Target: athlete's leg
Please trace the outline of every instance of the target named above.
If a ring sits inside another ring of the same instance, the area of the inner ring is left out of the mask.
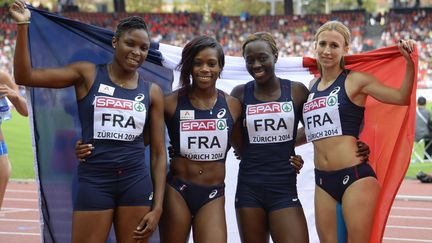
[[[114,209],[108,209],[110,210],[92,211],[73,211],[72,234],[72,243],[105,243],[108,237],[109,233],[112,223]]]
[[[219,197],[203,205],[198,211],[194,218],[193,223],[193,234],[194,242],[205,243],[227,243],[227,231],[225,213],[225,197]]]
[[[269,213],[269,217],[270,229],[271,236],[274,243],[308,243],[309,241],[307,224],[303,210],[301,207],[290,207],[273,211]]]
[[[358,243],[369,242],[372,228],[376,203],[379,195],[380,187],[376,178],[372,177],[367,177],[356,181],[347,188],[342,199],[342,207],[345,221],[347,228],[347,232],[350,243]]]
[[[266,211],[261,208],[241,207],[236,209],[237,222],[240,236],[242,242],[247,243],[269,243],[269,225]]]
[[[336,200],[321,188],[315,185],[315,213],[316,227],[319,238],[321,243],[333,243],[337,242],[337,232],[336,209]]]
[[[11,171],[11,166],[7,155],[1,155],[0,158],[0,209],[1,211],[2,204],[4,197],[7,185],[10,177]]]
[[[166,187],[164,204],[162,216],[159,224],[160,238],[162,243],[183,243],[188,242],[192,220],[191,212],[190,213],[186,203],[180,193],[171,186],[167,184]]]

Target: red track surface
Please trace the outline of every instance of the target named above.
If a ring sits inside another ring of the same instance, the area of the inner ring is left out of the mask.
[[[423,184],[415,180],[405,180],[400,188],[397,199],[394,203],[388,220],[383,242],[385,243],[432,242],[432,184]],[[34,182],[10,182],[8,187],[0,216],[0,243],[19,243],[23,242],[30,243],[37,243],[41,242],[40,234],[37,187]]]

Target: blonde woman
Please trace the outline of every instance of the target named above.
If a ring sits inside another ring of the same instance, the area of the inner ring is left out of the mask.
[[[375,207],[380,189],[375,173],[369,163],[361,161],[361,158],[356,155],[358,137],[364,114],[366,98],[370,96],[383,103],[399,105],[408,105],[414,81],[414,64],[410,56],[415,44],[412,40],[402,40],[398,43],[399,49],[406,61],[405,76],[402,84],[398,89],[386,86],[372,76],[366,73],[351,71],[344,68],[344,56],[348,53],[350,40],[350,31],[346,26],[337,21],[330,21],[320,27],[315,36],[315,42],[316,57],[321,76],[310,83],[310,93],[308,99],[303,108],[303,116],[307,141],[313,142],[316,186],[315,195],[315,213],[317,230],[321,242],[337,242],[337,231],[336,208],[337,202],[341,203],[349,242],[369,242],[373,221]]]

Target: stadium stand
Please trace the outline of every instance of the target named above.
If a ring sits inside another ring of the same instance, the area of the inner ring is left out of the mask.
[[[353,35],[350,53],[353,54],[395,44],[401,38],[411,38],[417,40],[419,48],[419,63],[418,88],[432,88],[432,8],[401,11],[392,10],[384,14],[371,14],[364,11],[354,11],[346,12],[340,11],[330,14],[321,14],[297,16],[250,16],[243,18],[236,16],[224,16],[216,13],[212,14],[209,22],[205,22],[202,14],[185,12],[169,13],[114,13],[72,12],[62,13],[65,17],[109,29],[113,29],[119,20],[127,15],[138,15],[144,18],[150,26],[153,41],[178,46],[183,46],[195,36],[202,34],[215,36],[222,45],[226,55],[241,56],[241,43],[248,34],[258,31],[270,31],[277,41],[281,56],[313,56],[313,34],[315,29],[326,21],[336,19],[350,26]],[[6,7],[0,7],[0,69],[11,72],[16,25],[9,19]]]

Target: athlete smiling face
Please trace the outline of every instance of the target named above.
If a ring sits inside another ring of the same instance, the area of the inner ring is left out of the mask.
[[[214,48],[205,48],[196,55],[193,61],[192,73],[193,83],[192,85],[200,88],[201,89],[205,89],[210,87],[214,87],[217,80],[223,68],[219,65],[218,58],[218,51]]]
[[[275,74],[274,70],[277,59],[277,53],[274,52],[268,42],[263,40],[257,40],[247,43],[244,47],[244,51],[243,55],[245,59],[246,63],[246,67],[251,76],[254,78],[256,82],[261,83],[273,78],[275,78]]]

